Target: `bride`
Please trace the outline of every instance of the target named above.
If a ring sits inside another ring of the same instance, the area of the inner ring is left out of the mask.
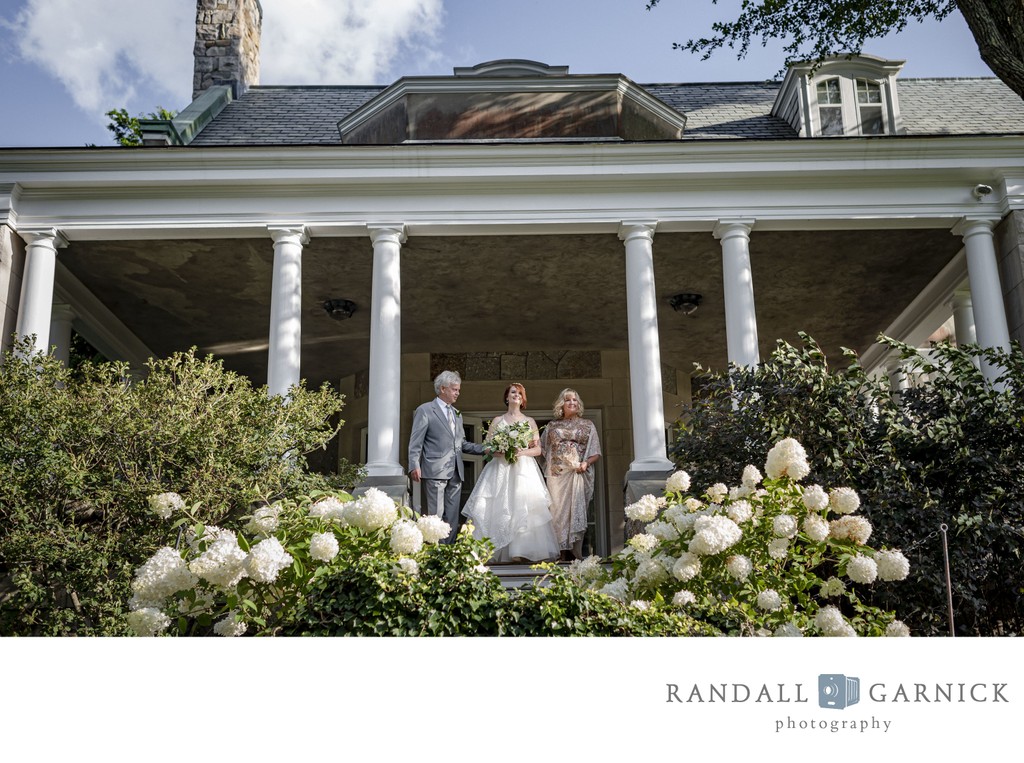
[[[552,529],[549,508],[550,498],[536,458],[541,452],[536,421],[522,413],[527,401],[525,387],[514,382],[506,388],[504,395],[507,411],[491,421],[484,447],[495,454],[493,459],[486,464],[462,512],[473,522],[475,538],[489,538],[496,549],[491,562],[506,562],[520,559],[540,561],[556,558],[559,554],[559,547]],[[514,463],[510,463],[505,455],[488,446],[501,431],[515,428],[524,429],[522,422],[527,422],[530,440],[526,448],[517,448]]]

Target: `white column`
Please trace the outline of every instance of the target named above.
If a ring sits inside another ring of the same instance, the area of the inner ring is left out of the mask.
[[[401,476],[405,473],[399,461],[401,366],[401,246],[406,239],[404,224],[368,225],[373,247],[368,414],[367,474],[369,478]]]
[[[661,361],[653,257],[653,237],[657,221],[624,222],[620,225],[619,238],[624,241],[625,252],[627,310],[634,459],[630,466],[630,471],[671,471],[673,463],[667,458]]]
[[[998,269],[993,230],[998,220],[991,218],[975,218],[965,217],[953,231],[963,236],[967,261],[969,282],[978,344],[984,348],[998,348],[1009,350],[1010,339]],[[1000,374],[999,369],[982,362],[982,372],[991,382]]]
[[[69,359],[72,323],[76,316],[70,305],[59,303],[55,303],[52,308],[51,317],[51,324],[49,336],[49,346],[54,348],[53,355],[67,368],[69,364]]]
[[[892,356],[886,361],[885,366],[891,392],[901,392],[910,388],[910,379],[907,367],[907,362],[898,356]]]
[[[286,397],[291,386],[298,384],[300,377],[301,345],[301,259],[303,246],[309,241],[305,226],[267,227],[273,241],[274,250],[269,337],[267,386],[269,395]]]
[[[19,338],[33,336],[33,353],[47,353],[48,345],[53,297],[57,248],[66,247],[68,243],[58,230],[52,228],[39,230],[20,230],[19,234],[26,242],[26,256],[23,275],[16,332]]]
[[[955,339],[958,346],[977,343],[977,339],[971,294],[969,289],[960,289],[955,292],[951,301],[951,306],[953,311]]]
[[[729,362],[739,366],[753,367],[759,364],[759,349],[749,249],[749,235],[754,223],[752,219],[722,220],[716,225],[713,235],[721,240],[723,263],[724,297],[726,315],[727,349]]]

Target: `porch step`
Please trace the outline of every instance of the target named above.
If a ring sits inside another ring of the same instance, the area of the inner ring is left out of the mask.
[[[534,583],[537,578],[541,577],[545,574],[545,570],[534,569],[528,564],[495,564],[487,566],[489,570],[497,576],[504,588],[508,589],[517,588]]]

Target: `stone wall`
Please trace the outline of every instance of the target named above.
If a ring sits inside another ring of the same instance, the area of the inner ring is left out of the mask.
[[[996,228],[996,239],[1000,277],[1006,310],[1010,338],[1024,344],[1024,211],[1013,211]]]
[[[197,0],[194,64],[193,99],[212,86],[225,84],[233,86],[234,97],[238,97],[250,87],[259,83],[259,58],[262,16],[262,9],[258,0]]]
[[[12,337],[17,327],[17,318],[25,256],[25,247],[21,239],[9,226],[0,224],[0,351],[6,351],[11,346]]]
[[[578,392],[587,410],[600,412],[600,432],[603,455],[598,470],[611,550],[621,549],[624,537],[623,483],[633,457],[628,353],[623,350],[554,353],[520,352],[469,353],[456,355],[407,354],[402,357],[400,462],[407,467],[407,447],[414,407],[434,397],[433,378],[443,369],[457,370],[464,378],[458,406],[464,413],[496,413],[504,409],[503,392],[509,381],[523,382],[527,390],[528,402],[527,413],[536,417],[550,416],[552,403],[562,389],[570,386]],[[340,435],[339,455],[357,463],[363,459],[362,433],[368,420],[368,377],[362,373],[340,380],[339,390],[346,395],[345,424]],[[677,419],[680,404],[689,400],[689,375],[665,366],[662,373],[665,380],[664,405],[667,425]]]

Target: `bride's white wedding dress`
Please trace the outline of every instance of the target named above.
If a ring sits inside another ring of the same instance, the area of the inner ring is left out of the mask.
[[[549,510],[550,498],[542,475],[535,458],[531,456],[519,456],[515,464],[509,464],[501,454],[495,454],[494,458],[486,464],[462,512],[473,522],[475,538],[489,538],[496,548],[491,562],[505,562],[520,558],[532,561],[542,561],[557,558],[560,550],[551,525],[552,518]],[[508,426],[503,419],[496,426],[503,428]]]

